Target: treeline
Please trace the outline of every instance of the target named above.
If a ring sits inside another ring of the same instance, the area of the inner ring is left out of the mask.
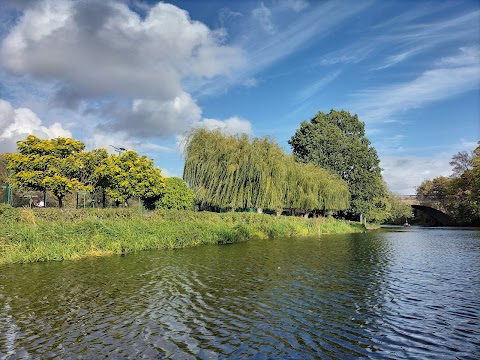
[[[105,149],[97,149],[90,151],[84,151],[85,145],[80,141],[68,138],[59,138],[48,140],[42,140],[34,136],[29,136],[24,140],[17,142],[17,153],[3,155],[6,166],[6,182],[17,191],[33,191],[52,194],[58,200],[58,207],[63,208],[65,196],[76,192],[101,193],[103,207],[107,197],[118,206],[125,204],[133,197],[140,199],[144,205],[150,208],[159,207],[173,207],[177,208],[192,207],[194,195],[181,179],[167,179],[162,176],[161,169],[154,166],[153,161],[145,156],[140,156],[132,150],[127,150],[118,155],[109,155]]]
[[[347,184],[336,175],[316,166],[295,162],[294,158],[288,155],[274,142],[267,138],[250,140],[246,135],[240,136],[226,135],[219,130],[215,131],[200,128],[193,131],[188,137],[185,149],[184,181],[195,191],[199,205],[203,208],[218,207],[232,210],[254,208],[261,212],[265,209],[273,210],[279,215],[285,209],[306,214],[313,212],[322,213],[347,209],[349,204],[349,194]]]
[[[458,224],[480,226],[480,141],[478,147],[470,153],[463,151],[453,155],[450,165],[452,166],[452,173],[450,177],[439,176],[431,180],[425,180],[417,189],[417,195],[434,198],[445,212],[452,216]]]
[[[227,135],[218,130],[195,129],[186,137],[184,179],[165,179],[161,174],[161,170],[153,166],[153,161],[130,150],[124,151],[118,155],[109,155],[105,149],[85,151],[85,145],[80,141],[64,138],[41,140],[32,135],[18,142],[18,152],[4,156],[9,171],[8,182],[17,190],[31,190],[53,194],[61,208],[67,195],[77,192],[101,194],[103,205],[106,197],[117,205],[126,203],[132,198],[137,198],[148,208],[192,208],[194,203],[200,209],[212,210],[227,209],[233,211],[237,209],[264,211],[268,210],[277,214],[287,211],[294,215],[325,215],[332,214],[345,219],[382,223],[390,219],[411,217],[411,208],[401,204],[397,197],[388,191],[381,174],[380,161],[376,152],[365,135],[364,123],[346,111],[331,110],[328,114],[320,112],[308,122],[304,121],[289,142],[293,150],[293,155],[287,155],[280,146],[268,137],[251,139],[246,135]],[[7,176],[2,173],[0,161],[0,176]]]

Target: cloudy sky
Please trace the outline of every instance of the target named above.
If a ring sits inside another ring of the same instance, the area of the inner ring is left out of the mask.
[[[190,0],[166,2],[131,0],[2,0],[0,4],[0,153],[15,151],[15,142],[31,134],[44,138],[67,136],[84,141],[88,149],[113,146],[129,148],[153,158],[165,175],[182,177],[183,164],[180,146],[184,133],[195,126],[220,127],[231,133],[245,132],[253,136],[271,135],[290,153],[288,141],[303,120],[308,120],[319,111],[344,109],[357,114],[366,125],[367,135],[379,154],[384,176],[391,190],[401,194],[412,194],[423,179],[450,174],[449,158],[458,151],[472,150],[480,139],[480,3],[476,0],[454,1],[364,1],[276,0],[250,1]]]

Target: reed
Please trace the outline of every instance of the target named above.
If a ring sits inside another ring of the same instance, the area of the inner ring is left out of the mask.
[[[249,213],[222,213],[196,212],[181,210],[158,210],[150,212],[128,209],[87,209],[69,210],[47,209],[17,209],[6,207],[0,207],[0,264],[34,262],[56,260],[73,260],[91,256],[120,255],[142,250],[174,249],[205,244],[221,244],[234,243],[259,238],[270,238],[337,233],[361,232],[365,230],[363,226],[357,223],[348,223],[330,218],[308,219],[284,216],[278,217],[265,214]]]

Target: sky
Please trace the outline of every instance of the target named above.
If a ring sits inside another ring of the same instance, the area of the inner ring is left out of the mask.
[[[288,142],[303,121],[308,121],[320,111],[347,110],[365,123],[366,135],[379,155],[384,178],[391,191],[398,194],[413,194],[423,180],[451,174],[450,159],[456,152],[473,150],[480,139],[480,1],[367,0],[363,1],[279,0],[252,1],[189,0],[165,2],[133,0],[1,0],[0,5],[0,153],[15,151],[17,141],[33,134],[41,138],[72,137],[85,143],[87,150],[103,147],[114,153],[114,147],[128,148],[154,159],[164,175],[183,177],[182,145],[186,132],[195,127],[221,128],[228,134],[246,133],[253,137],[270,136],[290,154]]]

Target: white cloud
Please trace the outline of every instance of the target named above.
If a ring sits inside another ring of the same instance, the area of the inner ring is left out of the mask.
[[[460,54],[440,60],[436,63],[450,66],[438,67],[427,70],[411,81],[363,91],[355,95],[355,100],[349,106],[367,122],[385,122],[401,112],[421,107],[429,103],[452,97],[462,93],[480,88],[480,52],[476,46],[468,49],[463,49]]]
[[[60,81],[61,89],[56,96],[67,104],[75,100],[116,94],[141,98],[153,97],[167,99],[177,96],[181,89],[181,80],[189,77],[210,78],[226,74],[242,65],[244,57],[240,49],[219,44],[214,33],[203,24],[190,19],[187,12],[169,4],[159,3],[151,8],[144,20],[124,4],[111,1],[101,2],[89,1],[45,0],[26,10],[23,17],[3,42],[0,54],[6,68],[17,73],[27,73],[39,78],[56,80]]]
[[[276,28],[272,21],[272,13],[270,9],[264,5],[263,1],[259,7],[253,10],[252,13],[253,18],[257,20],[265,32],[272,35],[276,33]]]
[[[426,20],[432,13],[432,6],[419,4],[410,11],[402,12],[399,16],[387,18],[384,22],[370,28],[359,34],[351,45],[327,53],[316,62],[320,65],[351,64],[358,63],[366,59],[374,61],[378,65],[371,66],[371,70],[382,70],[394,66],[421,54],[429,56],[433,48],[440,48],[444,49],[448,46],[458,46],[458,44],[469,44],[478,43],[478,34],[480,30],[478,19],[480,11],[472,11],[459,16],[435,20]],[[458,7],[454,2],[446,2],[436,5],[435,10],[448,12],[450,8]]]
[[[299,14],[295,21],[291,21],[291,14],[287,12],[285,17],[289,20],[286,24],[282,24],[282,31],[278,31],[274,36],[270,36],[266,39],[259,35],[258,29],[252,29],[251,34],[246,34],[243,41],[243,46],[249,51],[249,71],[261,69],[282,58],[294,53],[314,39],[317,41],[331,32],[344,21],[360,12],[369,6],[369,1],[352,3],[342,2],[324,2],[304,14]]]
[[[384,170],[382,174],[391,191],[397,194],[406,195],[412,195],[416,193],[416,187],[420,185],[424,180],[433,178],[439,176],[449,176],[451,173],[451,166],[449,165],[450,157],[439,156],[437,157],[388,157],[381,158],[381,166]]]
[[[201,119],[201,111],[192,96],[183,89],[186,82],[212,82],[223,76],[227,76],[245,65],[245,55],[240,48],[221,44],[226,35],[224,29],[212,31],[203,23],[191,20],[187,12],[173,5],[161,2],[150,8],[145,8],[145,17],[141,17],[122,2],[110,0],[102,2],[92,1],[44,0],[30,3],[25,9],[22,16],[0,45],[0,60],[6,69],[18,75],[27,74],[34,79],[55,84],[54,104],[61,107],[76,108],[84,101],[95,101],[94,113],[108,119],[109,123],[100,125],[101,130],[125,132],[126,136],[139,137],[166,137],[183,132]]]
[[[158,153],[171,153],[177,150],[173,147],[163,146],[153,143],[145,142],[147,141],[132,140],[126,132],[97,132],[92,137],[87,140],[86,145],[86,149],[89,150],[100,148],[105,148],[110,153],[116,153],[119,151],[114,148],[123,148],[129,150],[133,150],[139,153],[151,152]]]
[[[167,177],[177,177],[182,178],[182,175],[177,174],[177,173],[166,168],[161,168],[161,172],[162,176]]]
[[[138,99],[134,100],[131,108],[127,110],[121,109],[114,111],[115,121],[110,123],[106,123],[99,126],[102,130],[126,131],[130,136],[139,137],[150,138],[154,137],[167,138],[173,135],[184,132],[196,124],[201,118],[202,111],[193,98],[187,92],[181,92],[178,96],[164,100],[152,100]]]
[[[63,128],[61,124],[55,123],[49,126],[42,125],[42,120],[31,110],[27,108],[22,108],[14,109],[9,102],[0,99],[0,153],[13,152],[16,150],[16,142],[24,139],[29,135],[34,135],[42,139],[48,139],[60,137],[72,137],[71,132]]]
[[[473,64],[477,64],[480,60],[480,46],[472,46],[470,47],[461,47],[459,55],[452,56],[443,58],[436,62],[436,66],[453,67],[469,66]]]
[[[211,130],[220,130],[229,135],[243,134],[252,135],[253,133],[251,124],[248,120],[235,116],[223,120],[207,118],[203,119],[194,126],[199,127],[204,127]],[[181,135],[177,135],[176,140],[176,150],[179,154],[183,154],[185,143],[186,137],[185,133]]]
[[[247,120],[235,116],[224,120],[210,119],[206,118],[201,121],[199,125],[204,126],[210,129],[220,129],[226,133],[231,135],[238,134],[243,134],[252,135],[252,130],[251,123]]]
[[[416,193],[416,188],[425,180],[430,180],[436,177],[443,176],[450,176],[452,173],[452,167],[450,163],[452,156],[461,151],[473,151],[478,145],[476,141],[468,141],[461,139],[456,143],[444,144],[439,146],[435,146],[436,155],[427,157],[408,155],[399,156],[395,155],[381,156],[381,166],[384,170],[382,174],[391,191],[398,194],[407,195],[412,195]],[[419,151],[414,149],[403,149],[405,153],[411,154]],[[400,135],[397,140],[402,140]],[[394,137],[391,141],[395,142]],[[392,153],[398,154],[397,151]]]

